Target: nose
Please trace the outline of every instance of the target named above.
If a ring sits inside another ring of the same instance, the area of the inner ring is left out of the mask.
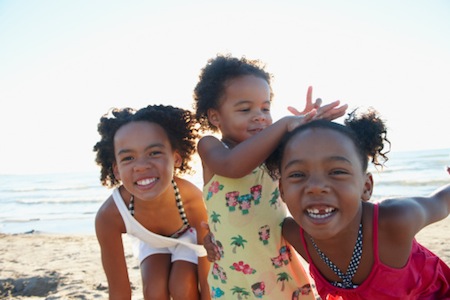
[[[306,192],[310,194],[318,194],[325,193],[329,191],[329,187],[328,185],[322,176],[318,175],[310,175],[307,181],[306,188]]]
[[[266,120],[267,118],[266,112],[262,111],[263,110],[258,110],[255,114],[253,118],[254,121],[258,121],[261,122]]]
[[[136,158],[134,163],[133,170],[137,172],[149,169],[150,167],[151,169],[151,159],[150,159],[147,157],[142,157],[140,158]]]

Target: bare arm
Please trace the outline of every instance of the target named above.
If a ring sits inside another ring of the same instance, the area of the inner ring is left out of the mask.
[[[413,197],[398,199],[391,199],[383,201],[380,205],[380,221],[384,221],[387,225],[391,224],[392,232],[398,231],[400,235],[407,235],[412,238],[423,228],[431,224],[446,218],[450,213],[450,184],[449,184],[440,188],[427,197]]]
[[[177,180],[177,184],[179,184],[180,190],[183,194],[183,201],[185,208],[187,217],[192,227],[196,229],[197,235],[197,243],[203,245],[203,241],[204,237],[207,233],[207,228],[203,227],[201,222],[207,222],[208,218],[205,204],[203,200],[203,195],[200,189],[198,189],[195,185],[188,181],[180,179],[182,180]],[[209,285],[207,280],[210,264],[206,257],[198,257],[198,278],[200,287],[201,297],[202,300],[207,300],[211,299]]]
[[[122,232],[125,232],[124,225],[116,206],[115,205],[111,195],[98,211],[95,221],[96,234],[100,247],[102,264],[108,281],[109,297],[110,300],[119,299],[131,299],[132,294],[129,279],[123,246],[122,237]]]
[[[321,106],[321,99],[317,99],[313,104],[312,99],[312,87],[310,86],[307,91],[305,109],[301,112],[292,107],[287,108],[293,114],[298,117],[297,119],[293,116],[285,117],[274,123],[256,135],[239,144],[232,149],[226,148],[217,138],[210,136],[205,137],[201,139],[198,145],[198,151],[203,163],[204,177],[204,182],[208,182],[213,174],[217,174],[223,176],[233,178],[239,178],[248,174],[264,161],[273,151],[285,133],[292,130],[298,126],[311,120],[320,118],[331,120],[338,118],[345,114],[348,105],[343,105],[339,107],[340,101],[335,101],[327,105]]]
[[[314,114],[311,114],[304,117],[299,117],[293,116],[285,117],[274,123],[257,134],[242,142],[230,149],[224,146],[220,140],[212,136],[206,136],[199,141],[198,147],[198,151],[204,166],[211,174],[216,174],[232,178],[239,178],[245,176],[264,161],[276,147],[284,134],[288,131],[291,126],[299,125],[310,120]]]

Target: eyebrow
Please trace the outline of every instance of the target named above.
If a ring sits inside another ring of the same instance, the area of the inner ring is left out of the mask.
[[[247,104],[253,102],[249,100],[239,100],[238,102],[234,104],[235,107],[241,105]],[[269,104],[270,106],[271,102],[270,100],[266,100],[265,102],[264,100],[264,104]]]
[[[164,144],[160,143],[153,143],[155,144],[151,144],[146,147],[145,150],[146,151],[153,148],[166,148]],[[124,154],[132,152],[132,150],[128,149],[122,149],[118,151],[117,154],[118,155]]]
[[[342,156],[330,156],[332,157],[328,157],[325,161],[330,162],[342,162],[352,165],[352,162],[346,158]],[[301,159],[296,159],[290,161],[285,165],[283,169],[286,169],[291,166],[297,164],[305,164],[305,160]]]

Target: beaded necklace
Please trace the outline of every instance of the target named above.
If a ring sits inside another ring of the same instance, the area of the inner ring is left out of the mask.
[[[349,265],[345,274],[324,254],[319,248],[316,244],[311,236],[310,237],[311,242],[319,256],[325,263],[343,282],[339,282],[335,281],[330,282],[332,285],[340,288],[351,289],[359,287],[353,283],[352,280],[358,268],[361,259],[362,251],[362,224],[360,224],[357,239]]]
[[[178,210],[183,222],[183,226],[175,233],[170,237],[178,238],[180,236],[190,228],[190,226],[186,215],[184,209],[181,199],[181,197],[179,189],[174,180],[173,181],[173,178],[171,182],[174,189],[176,203]],[[134,216],[135,211],[134,206],[134,197],[135,196],[131,195],[130,202],[128,208],[131,215]]]

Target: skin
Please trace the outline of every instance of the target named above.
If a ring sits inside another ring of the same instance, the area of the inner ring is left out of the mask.
[[[317,110],[314,109],[315,105],[320,105],[320,102],[313,104],[311,100],[312,96],[312,88],[308,89],[307,104],[303,112],[304,116],[291,116],[285,117],[272,124],[272,120],[270,112],[270,87],[264,79],[251,75],[247,75],[228,80],[219,109],[209,109],[208,114],[209,121],[219,129],[222,136],[221,140],[213,136],[205,136],[199,141],[198,152],[202,160],[203,168],[203,177],[205,184],[216,174],[232,178],[239,178],[248,174],[268,157],[280,140],[284,133],[316,117],[335,118],[343,115],[347,107],[345,105],[338,108],[339,100]],[[223,145],[222,141],[227,144],[228,148]]]
[[[284,134],[298,126],[315,118],[334,119],[344,115],[348,105],[339,106],[340,102],[335,101],[322,107],[320,98],[312,103],[312,87],[308,87],[305,109],[301,112],[291,107],[287,109],[296,116],[287,116],[272,124],[272,120],[270,112],[270,87],[264,79],[251,75],[247,75],[229,80],[218,110],[212,109],[208,111],[209,122],[218,127],[222,136],[222,141],[214,136],[205,136],[199,141],[198,152],[202,162],[204,183],[208,183],[215,174],[232,178],[239,178],[248,174],[261,164],[269,156],[281,139]],[[212,262],[220,259],[220,253],[208,234],[204,240],[204,245],[207,251],[208,260]],[[205,222],[204,228],[209,229]],[[224,141],[228,147],[223,146]]]
[[[360,264],[353,280],[354,284],[361,284],[368,276],[374,261],[372,248],[373,216],[373,204],[368,202],[371,196],[374,185],[372,175],[363,169],[354,144],[348,137],[332,129],[314,128],[299,133],[292,137],[286,146],[281,164],[280,192],[293,217],[287,219],[283,227],[283,234],[305,260],[310,261],[303,247],[299,231],[301,226],[305,232],[307,246],[313,263],[327,280],[340,281],[338,277],[324,264],[312,246],[309,236],[313,237],[318,246],[334,264],[342,270],[347,270],[356,240],[359,223],[363,223],[363,252]],[[446,217],[450,212],[450,184],[427,197],[416,197],[384,200],[379,205],[379,255],[383,263],[394,268],[401,268],[406,264],[409,257],[414,236],[424,227]]]
[[[201,226],[202,221],[207,221],[207,215],[202,196],[202,192],[193,184],[185,180],[173,176],[174,168],[181,164],[181,156],[172,149],[167,136],[162,127],[154,123],[141,121],[128,123],[119,129],[114,138],[115,157],[114,174],[123,184],[119,189],[127,207],[132,193],[134,195],[135,215],[136,220],[150,231],[161,235],[170,236],[182,226],[182,221],[175,203],[175,198],[170,179],[174,178],[180,191],[183,204],[190,225],[197,230],[198,241],[200,245],[206,232]],[[201,299],[209,299],[209,289],[206,278],[209,267],[209,263],[205,257],[199,259],[198,269],[194,263],[179,260],[171,263],[169,254],[156,254],[148,257],[141,264],[141,270],[144,287],[145,299],[169,299],[169,294],[175,299],[200,299],[197,284],[206,292],[201,294]],[[96,233],[101,249],[102,262],[108,281],[110,299],[131,299],[131,291],[121,235],[126,232],[125,225],[111,195],[99,210],[96,219]]]

